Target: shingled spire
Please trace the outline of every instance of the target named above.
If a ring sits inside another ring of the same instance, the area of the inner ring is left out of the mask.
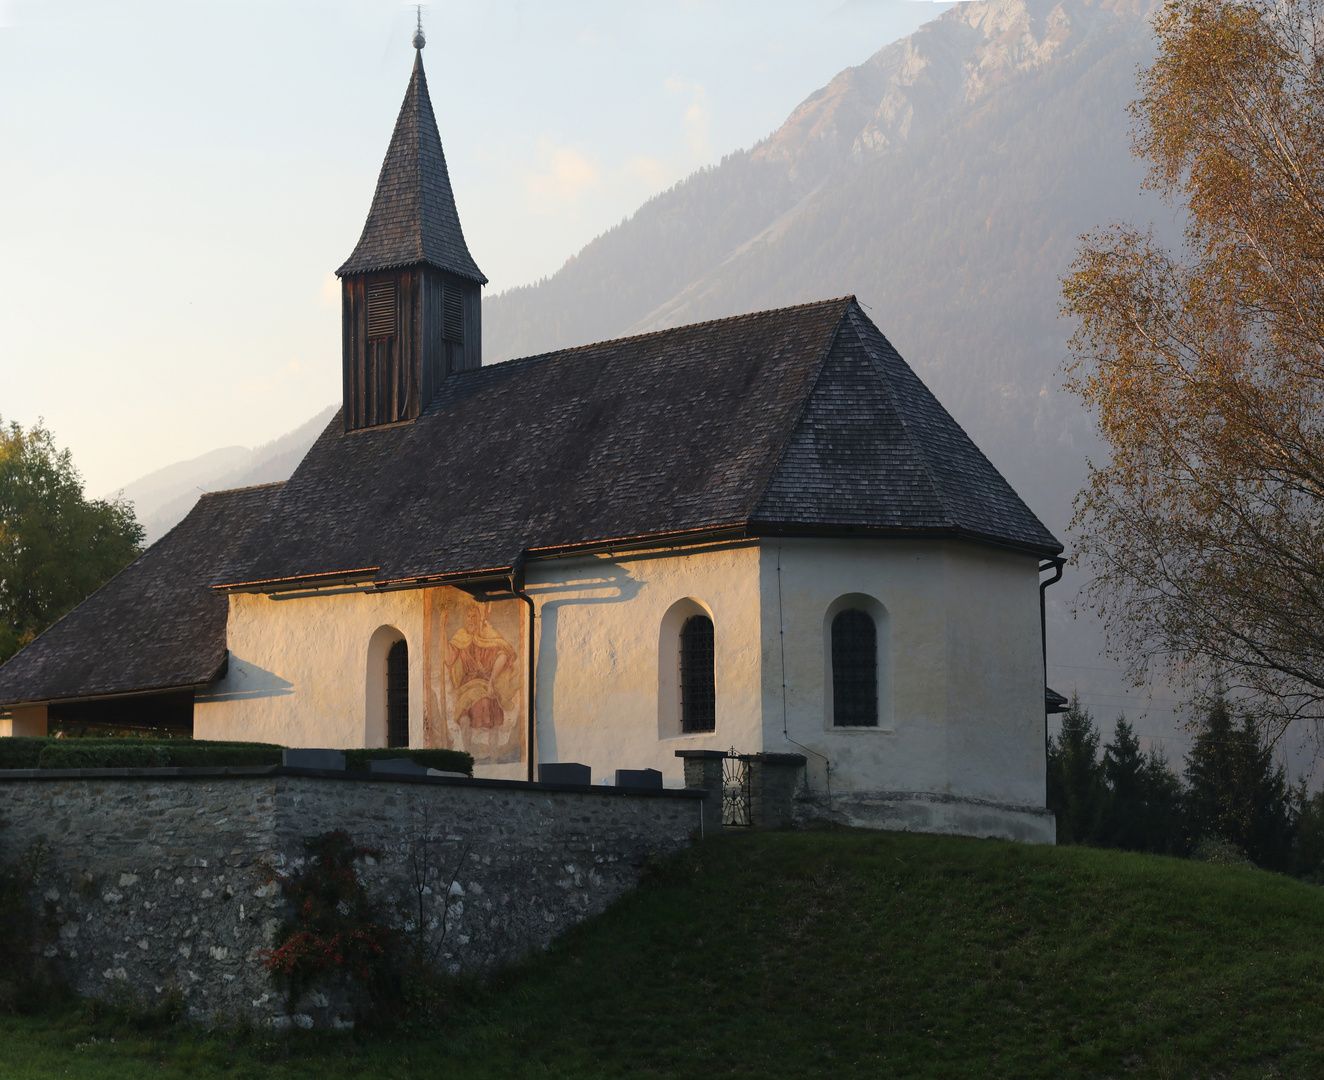
[[[421,58],[423,38],[420,30],[413,72],[379,176],[370,212],[355,250],[336,273],[342,278],[344,411],[346,430],[412,419],[427,406],[436,387],[449,372],[481,366],[480,288],[487,280],[469,253],[460,224]]]

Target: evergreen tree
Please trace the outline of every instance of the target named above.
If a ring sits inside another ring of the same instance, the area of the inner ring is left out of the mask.
[[[1145,850],[1153,853],[1184,856],[1189,853],[1183,814],[1184,791],[1181,779],[1170,767],[1162,752],[1151,748],[1145,756],[1142,772],[1141,786],[1144,793],[1145,815]]]
[[[1181,782],[1158,751],[1142,752],[1133,728],[1123,715],[1116,722],[1113,741],[1105,746],[1102,767],[1104,781],[1107,788],[1106,805],[1099,842],[1104,845],[1129,850],[1171,854],[1181,850]]]
[[[1080,703],[1077,695],[1073,694],[1070,706],[1062,716],[1062,727],[1056,739],[1050,741],[1047,783],[1048,807],[1057,816],[1057,843],[1096,843],[1102,832],[1106,793],[1098,753],[1100,736],[1088,711]]]
[[[1293,791],[1294,850],[1293,873],[1317,883],[1324,883],[1324,790],[1312,796],[1308,795],[1304,778]]]
[[[1131,726],[1122,715],[1116,721],[1113,741],[1105,745],[1102,767],[1104,780],[1108,790],[1101,841],[1108,846],[1139,851],[1147,849],[1145,791],[1145,759]]]
[[[1239,725],[1227,701],[1221,695],[1207,708],[1186,765],[1189,838],[1192,844],[1206,838],[1222,839],[1237,846],[1257,865],[1273,869],[1287,869],[1290,865],[1293,828],[1291,799],[1283,767],[1274,765],[1271,747],[1253,716],[1244,714]]]

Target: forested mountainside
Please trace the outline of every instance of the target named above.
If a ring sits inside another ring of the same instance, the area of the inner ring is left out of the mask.
[[[1069,326],[1058,318],[1060,277],[1070,264],[1078,235],[1113,218],[1172,223],[1171,211],[1139,193],[1144,167],[1131,157],[1126,105],[1135,95],[1135,72],[1150,56],[1150,36],[1141,8],[1086,0],[997,0],[960,4],[811,95],[774,134],[749,151],[736,153],[648,202],[635,215],[588,245],[550,279],[487,299],[483,315],[487,361],[717,317],[853,292],[867,305],[878,325],[1050,527],[1062,534],[1091,440],[1089,419],[1057,387]]]

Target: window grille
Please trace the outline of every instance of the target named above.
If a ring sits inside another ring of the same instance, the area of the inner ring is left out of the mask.
[[[681,722],[682,732],[699,732],[714,731],[715,725],[714,628],[711,619],[702,615],[694,615],[683,624],[680,636],[680,661],[681,673],[680,686]]]
[[[408,649],[405,640],[399,640],[392,645],[387,655],[387,747],[409,747],[409,704]]]
[[[367,335],[370,340],[388,338],[396,334],[397,292],[395,279],[370,283],[367,290]]]
[[[834,617],[831,628],[832,677],[833,693],[833,726],[878,726],[877,687],[877,631],[873,618],[865,611],[850,609],[841,612]]]
[[[462,301],[460,290],[452,285],[446,285],[443,290],[443,339],[459,344],[463,344]]]

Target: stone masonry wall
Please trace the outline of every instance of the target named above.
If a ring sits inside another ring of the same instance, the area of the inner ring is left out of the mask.
[[[258,1022],[341,1025],[349,1021],[343,1004],[310,994],[289,1018],[260,959],[283,915],[281,888],[270,876],[302,866],[306,839],[338,829],[381,855],[362,864],[361,879],[395,910],[402,928],[422,930],[446,970],[482,972],[547,945],[554,936],[607,905],[637,883],[646,856],[674,851],[700,831],[701,792],[666,790],[652,793],[459,779],[371,778],[279,768],[214,770],[107,770],[67,776],[0,774],[0,854],[9,859],[32,843],[45,844],[48,858],[38,892],[58,931],[48,949],[83,996],[126,997],[148,1006],[174,991],[183,996],[189,1018],[206,1023],[249,1018]]]

